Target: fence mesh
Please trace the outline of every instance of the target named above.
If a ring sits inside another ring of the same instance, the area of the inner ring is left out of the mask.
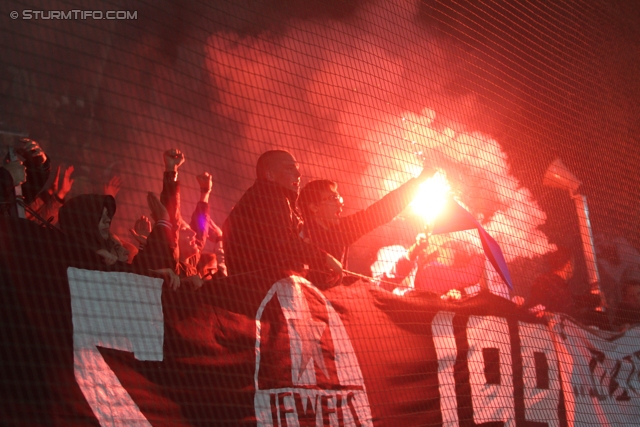
[[[2,252],[2,416],[9,425],[317,425],[603,425],[632,425],[639,412],[636,361],[640,352],[632,325],[640,318],[640,119],[640,28],[640,8],[634,2],[610,1],[304,0],[262,1],[10,1],[2,3],[0,89]]]

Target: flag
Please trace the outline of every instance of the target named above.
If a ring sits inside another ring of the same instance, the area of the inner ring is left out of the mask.
[[[491,263],[495,269],[508,286],[513,290],[513,285],[506,261],[500,247],[493,237],[489,235],[479,222],[465,209],[461,206],[453,199],[449,199],[446,210],[446,215],[442,214],[436,219],[432,230],[432,234],[443,234],[471,229],[477,229],[485,253]]]
[[[0,227],[0,271],[3,308],[0,312],[0,332],[4,343],[0,351],[0,415],[5,424],[15,426],[239,426],[457,426],[481,425],[572,427],[633,425],[640,415],[637,369],[640,346],[638,327],[618,334],[596,333],[558,315],[552,327],[504,299],[485,292],[459,302],[445,301],[428,293],[400,297],[363,281],[322,292],[302,277],[290,276],[273,283],[248,314],[235,311],[231,302],[244,299],[250,280],[227,287],[222,283],[211,283],[196,291],[167,291],[158,279],[126,273],[88,270],[70,264],[54,235],[29,225],[16,224],[10,229]],[[38,241],[31,251],[19,250]]]

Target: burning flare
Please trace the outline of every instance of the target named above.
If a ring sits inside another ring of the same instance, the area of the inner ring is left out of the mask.
[[[451,188],[449,183],[446,178],[445,174],[439,171],[421,185],[417,195],[411,204],[411,206],[415,213],[421,216],[431,226],[435,220],[445,207]]]

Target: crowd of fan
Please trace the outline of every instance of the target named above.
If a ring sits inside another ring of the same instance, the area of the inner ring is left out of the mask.
[[[178,148],[164,151],[163,189],[160,198],[149,192],[146,199],[152,218],[141,215],[130,230],[134,245],[111,233],[110,226],[116,211],[115,195],[121,185],[117,176],[104,187],[104,194],[85,194],[65,200],[73,185],[73,165],[63,170],[59,167],[51,185],[44,189],[50,173],[50,161],[35,140],[23,139],[16,145],[14,159],[7,156],[0,170],[0,208],[3,216],[22,217],[59,230],[75,250],[73,256],[85,260],[85,267],[135,272],[164,278],[167,288],[195,290],[218,283],[251,283],[250,288],[259,296],[264,296],[273,283],[292,274],[304,276],[320,289],[350,284],[362,278],[347,271],[349,247],[366,234],[396,217],[413,200],[421,183],[433,175],[436,170],[425,168],[419,177],[410,180],[366,209],[347,216],[342,215],[343,202],[335,182],[328,180],[313,180],[300,190],[300,166],[289,152],[278,150],[268,151],[259,158],[256,167],[256,180],[233,208],[221,229],[210,218],[208,204],[213,182],[209,172],[197,175],[201,195],[188,223],[181,216],[179,169],[186,159]],[[372,282],[398,295],[426,293],[452,300],[486,291],[509,299],[510,292],[482,254],[466,243],[420,234],[409,249],[401,248],[400,255],[382,267],[374,265]],[[570,251],[561,249],[548,255],[550,271],[536,279],[527,302],[517,295],[511,298],[514,303],[540,316],[550,312],[563,312],[578,318],[597,305],[592,295],[573,296],[566,284],[573,274],[574,260]],[[623,303],[617,308],[614,325],[621,328],[640,321],[640,280],[630,279],[625,282]],[[214,251],[210,253],[204,250],[208,240],[213,242]]]
[[[50,160],[36,141],[24,139],[15,148],[16,159],[7,157],[0,171],[0,206],[3,216],[20,217],[61,230],[61,234],[70,244],[71,252],[69,256],[82,261],[83,267],[127,271],[163,277],[169,289],[199,289],[205,280],[226,275],[221,248],[221,229],[210,219],[208,202],[212,187],[212,176],[205,172],[197,177],[201,192],[199,200],[188,223],[180,215],[180,188],[177,171],[186,159],[179,149],[166,150],[163,155],[165,170],[163,177],[163,189],[159,199],[152,193],[148,193],[147,198],[151,219],[142,214],[130,230],[135,246],[111,232],[111,223],[116,212],[115,196],[120,186],[119,178],[115,177],[104,187],[104,194],[84,194],[65,200],[73,185],[73,165],[63,170],[59,166],[50,188],[44,188],[50,173]],[[208,239],[213,241],[215,250],[221,254],[202,252]],[[16,194],[16,188],[20,188],[22,195]]]

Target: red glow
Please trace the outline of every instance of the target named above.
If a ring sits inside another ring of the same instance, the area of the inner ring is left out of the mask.
[[[434,176],[430,178],[421,185],[418,193],[411,206],[416,213],[424,218],[427,223],[431,223],[440,215],[446,204],[448,196],[451,190],[451,187],[443,173],[437,172]]]

